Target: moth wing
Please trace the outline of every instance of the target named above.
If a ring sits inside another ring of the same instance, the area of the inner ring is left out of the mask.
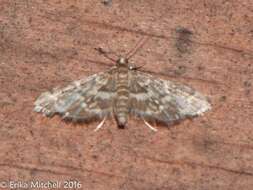
[[[47,116],[52,116],[55,114],[61,114],[64,118],[71,119],[75,121],[83,121],[106,117],[112,113],[112,107],[116,92],[115,85],[115,68],[111,69],[111,70],[90,76],[90,77],[76,81],[62,89],[55,89],[51,92],[42,93],[34,103],[35,107],[34,110],[37,112],[41,112]]]
[[[210,105],[205,97],[198,92],[187,86],[180,84],[175,83],[168,80],[156,79],[150,75],[143,73],[139,71],[132,71],[130,79],[130,113],[133,115],[144,118],[145,120],[161,122],[167,124],[171,124],[187,117],[193,117],[199,115],[208,110],[211,109],[211,105]]]

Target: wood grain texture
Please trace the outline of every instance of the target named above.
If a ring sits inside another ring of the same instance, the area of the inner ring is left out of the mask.
[[[156,0],[124,1],[114,0],[106,6],[98,0],[74,1],[15,1],[1,0],[0,5],[0,149],[0,181],[13,180],[42,180],[61,181],[72,179],[80,181],[83,189],[109,190],[124,189],[171,189],[175,190],[190,189],[239,189],[250,190],[253,185],[253,113],[252,78],[253,71],[252,14],[253,5],[250,0],[237,1],[233,0],[223,3],[219,1],[178,1]],[[208,96],[214,108],[202,117],[186,121],[169,129],[158,126],[159,131],[155,133],[144,127],[142,121],[135,119],[129,121],[127,130],[119,130],[113,121],[107,121],[103,129],[96,133],[92,132],[97,123],[86,125],[73,124],[64,122],[58,117],[47,119],[33,112],[33,102],[40,93],[59,85],[63,86],[74,80],[108,69],[112,64],[97,53],[94,48],[102,47],[121,55],[129,51],[142,36],[149,36],[149,40],[131,60],[134,65],[141,65],[147,63],[142,69],[158,77],[187,84]],[[192,34],[186,36],[187,40],[177,40],[178,27],[187,28]]]

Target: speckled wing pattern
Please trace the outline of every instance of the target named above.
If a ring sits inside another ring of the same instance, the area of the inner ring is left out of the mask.
[[[130,69],[128,73],[128,86],[129,96],[126,105],[130,115],[136,116],[148,121],[157,121],[169,125],[188,117],[193,117],[199,115],[212,108],[204,96],[191,88],[168,80],[158,79],[155,78],[151,75],[135,70]],[[61,114],[64,118],[76,121],[87,121],[97,119],[102,119],[108,116],[115,115],[115,101],[118,96],[116,87],[117,80],[116,78],[118,70],[114,66],[111,70],[90,76],[90,77],[76,81],[64,88],[60,89],[55,89],[51,92],[45,92],[36,100],[34,110],[37,112],[41,112],[47,116],[52,116],[55,114]]]
[[[116,94],[115,83],[115,68],[112,68],[111,70],[93,75],[87,78],[76,81],[64,88],[60,89],[55,89],[51,92],[46,92],[42,94],[36,101],[34,110],[37,112],[41,112],[47,116],[52,116],[55,114],[61,114],[64,118],[69,119],[76,121],[86,121],[103,118],[110,115],[112,112],[112,107],[114,99]]]
[[[135,116],[141,117],[146,120],[151,121],[156,121],[164,123],[168,125],[172,124],[181,120],[188,117],[192,117],[200,115],[211,108],[210,104],[208,102],[205,97],[196,91],[189,87],[181,84],[178,84],[168,80],[156,79],[151,75],[143,73],[139,71],[132,71],[131,75],[130,88],[130,113]]]

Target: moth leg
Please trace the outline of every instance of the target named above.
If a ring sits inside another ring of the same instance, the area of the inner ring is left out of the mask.
[[[105,117],[94,130],[94,132],[98,131],[103,125],[106,120],[107,117]]]
[[[150,128],[152,130],[156,132],[157,130],[157,129],[153,127],[143,118],[142,118],[146,126]]]

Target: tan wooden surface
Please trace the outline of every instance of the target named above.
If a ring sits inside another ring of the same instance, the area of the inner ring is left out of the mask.
[[[146,190],[170,189],[175,190],[210,190],[216,189],[227,190],[250,190],[253,186],[253,98],[252,94],[253,58],[253,4],[251,0],[209,1],[194,0],[190,1],[145,0],[135,1],[112,0],[111,4],[105,5],[100,0],[46,1],[18,1],[0,0],[0,7],[0,181],[46,181],[63,182],[67,180],[76,180],[81,183],[82,189],[95,190],[141,189]],[[43,92],[58,86],[64,86],[73,81],[107,69],[113,65],[96,52],[94,48],[102,47],[122,55],[129,51],[143,36],[149,36],[149,40],[130,61],[138,66],[146,63],[144,70],[158,77],[181,82],[192,87],[208,96],[213,108],[202,116],[181,123],[169,128],[157,126],[158,132],[154,133],[144,126],[143,122],[132,117],[126,130],[118,130],[113,120],[108,120],[103,128],[98,132],[93,132],[98,122],[88,124],[73,124],[62,121],[59,117],[47,118],[32,111],[34,100]],[[193,33],[189,35],[183,35],[186,39],[180,40],[179,28],[185,28]]]

